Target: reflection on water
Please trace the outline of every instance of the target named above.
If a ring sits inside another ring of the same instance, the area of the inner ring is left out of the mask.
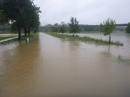
[[[117,33],[112,33],[111,37],[112,41],[119,41],[125,45],[123,46],[111,46],[110,49],[112,50],[110,50],[113,55],[115,56],[119,56],[120,55],[124,57],[122,58],[129,59],[130,59],[130,49],[129,51],[130,47],[130,41],[129,43],[130,39],[130,34],[123,32],[115,32]],[[109,38],[109,36],[105,36],[101,33],[102,34],[98,33],[100,34],[77,34],[82,37],[84,36],[93,37],[91,38],[96,38],[106,40],[110,39]],[[101,50],[99,51],[105,51],[103,50],[108,48],[104,46],[101,48],[102,47],[98,48]]]
[[[47,35],[43,33],[40,33],[39,38],[31,42],[29,38],[25,41],[13,44],[3,45],[5,46],[0,45],[0,97],[130,97],[129,89],[130,91],[130,61],[123,61],[118,59],[118,54],[124,54],[124,58],[129,58],[128,55],[129,51],[124,51],[123,47],[107,46],[99,46],[92,44],[83,43],[78,41],[71,42],[67,41]]]

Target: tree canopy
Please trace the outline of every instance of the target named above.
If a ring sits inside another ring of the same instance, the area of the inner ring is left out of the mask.
[[[130,33],[130,23],[128,23],[126,30],[127,33]]]
[[[115,21],[111,19],[107,19],[106,21],[100,24],[99,29],[101,32],[104,32],[104,35],[110,35],[115,28],[116,26],[116,22]]]
[[[0,19],[0,23],[5,23],[10,22],[17,27],[19,35],[18,39],[22,38],[21,37],[21,28],[23,28],[29,31],[27,32],[30,33],[30,28],[35,29],[36,29],[36,27],[39,23],[39,14],[37,13],[41,12],[39,7],[35,6],[32,0],[4,0],[4,1],[0,3],[1,5],[0,9],[0,13],[2,17]]]
[[[59,32],[61,32],[62,34],[67,31],[66,30],[65,23],[64,22],[61,22],[61,27],[60,25]]]
[[[112,33],[116,26],[116,22],[115,21],[111,19],[107,19],[107,20],[99,25],[99,30],[105,34],[103,35],[109,35],[109,44],[111,41],[111,35],[110,34]]]
[[[76,32],[80,32],[80,31],[78,23],[79,23],[76,18],[72,17],[71,17],[69,25],[69,29],[70,33],[73,33],[73,37]]]

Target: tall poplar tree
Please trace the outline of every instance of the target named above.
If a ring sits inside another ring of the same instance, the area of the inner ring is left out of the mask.
[[[79,26],[78,23],[79,23],[76,18],[72,17],[71,17],[69,25],[69,32],[74,34],[73,35],[73,37],[75,33],[80,32]]]

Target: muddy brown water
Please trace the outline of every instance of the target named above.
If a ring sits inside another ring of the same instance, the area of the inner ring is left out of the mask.
[[[98,45],[76,41],[66,41],[43,33],[39,33],[39,38],[29,41],[32,39],[27,39],[26,41],[18,42],[13,42],[9,44],[5,45],[0,45],[0,97],[130,97],[130,91],[129,93],[130,87],[130,50],[129,46],[130,45],[126,46],[127,42],[123,47],[118,46]],[[124,41],[130,39],[129,35]]]

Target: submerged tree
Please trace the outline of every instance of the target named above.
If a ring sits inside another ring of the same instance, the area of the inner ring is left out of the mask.
[[[130,23],[128,23],[126,30],[127,33],[130,33]]]
[[[109,35],[109,44],[111,41],[111,34],[115,28],[116,26],[116,22],[115,21],[111,19],[107,19],[107,20],[99,25],[99,30],[105,34],[103,35]]]
[[[78,23],[79,23],[76,18],[72,17],[71,17],[69,25],[69,29],[70,33],[73,33],[73,37],[76,32],[80,32],[80,31]]]
[[[65,23],[63,22],[61,22],[61,25],[59,29],[59,32],[63,33],[62,34],[62,36],[64,32],[65,34],[66,30]]]

